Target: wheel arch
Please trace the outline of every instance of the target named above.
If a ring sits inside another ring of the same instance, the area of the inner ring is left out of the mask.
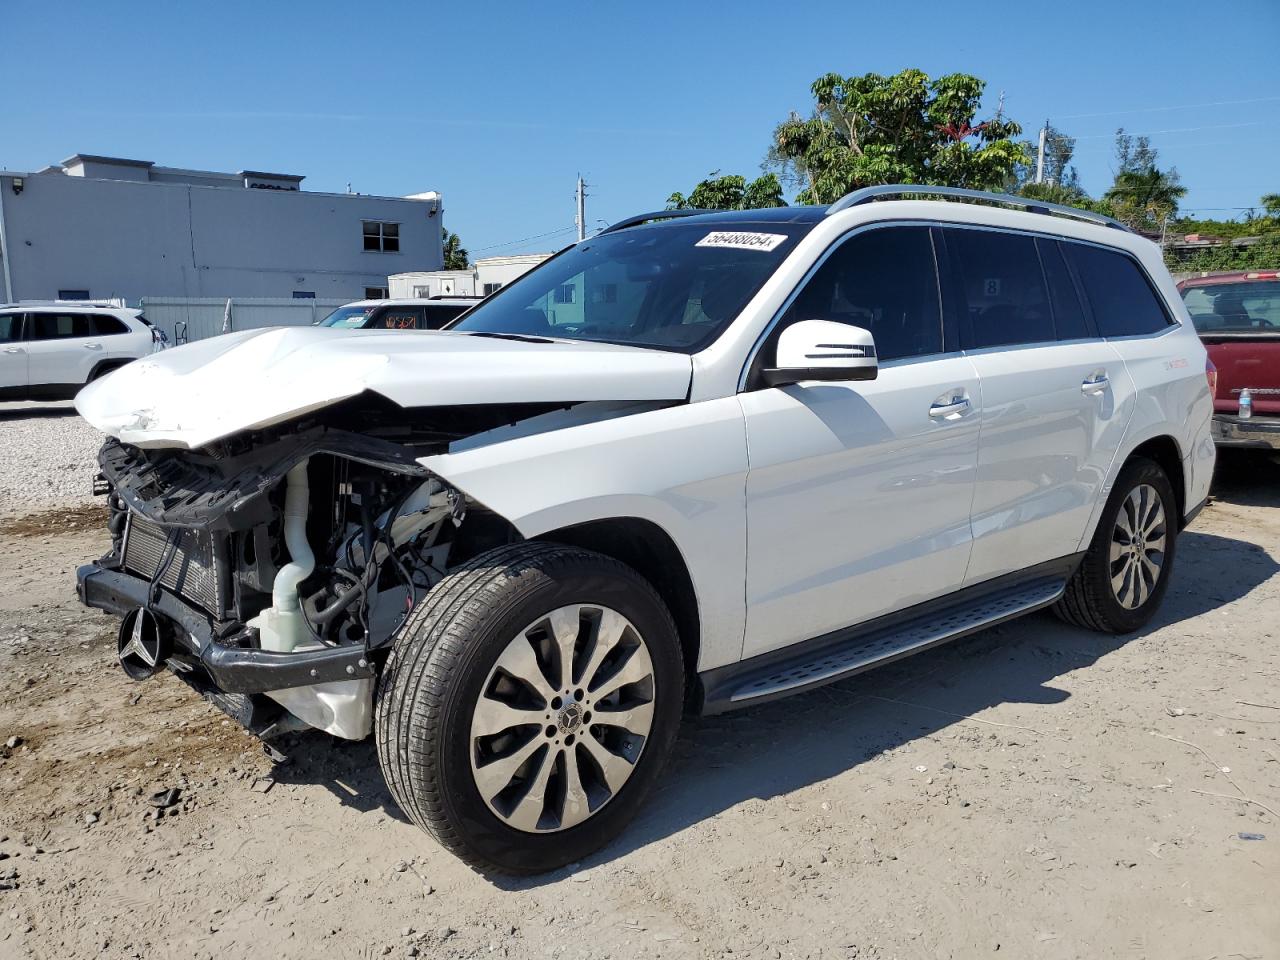
[[[1176,439],[1169,434],[1161,434],[1146,440],[1133,449],[1121,464],[1121,468],[1135,457],[1144,457],[1157,463],[1165,472],[1173,489],[1176,501],[1179,530],[1185,525],[1187,505],[1186,500],[1186,481],[1182,451]]]
[[[122,367],[131,362],[133,358],[111,358],[98,361],[91,370],[85,383],[90,383],[104,375]]]
[[[676,624],[688,684],[686,688],[691,694],[696,687],[701,639],[701,625],[697,595],[689,568],[675,540],[658,523],[639,517],[611,517],[578,523],[540,533],[534,539],[563,543],[592,550],[618,560],[635,570],[651,584],[666,604]]]

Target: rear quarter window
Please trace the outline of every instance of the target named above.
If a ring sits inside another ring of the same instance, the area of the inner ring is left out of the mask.
[[[129,328],[124,322],[117,318],[109,315],[95,314],[90,318],[93,335],[103,336],[129,333]]]
[[[1065,243],[1063,247],[1074,266],[1092,308],[1100,336],[1113,338],[1156,333],[1168,328],[1173,321],[1143,271],[1133,259],[1122,253],[1076,243]]]

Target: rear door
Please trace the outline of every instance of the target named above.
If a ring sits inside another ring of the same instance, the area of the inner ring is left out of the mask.
[[[33,395],[58,396],[74,394],[76,388],[85,384],[94,368],[106,355],[102,339],[95,336],[90,315],[82,312],[39,311],[29,314],[27,345],[29,356],[29,377]]]
[[[16,312],[0,313],[0,399],[21,399],[26,396],[28,381],[28,354],[23,338],[23,314]]]
[[[1122,439],[1133,390],[1119,354],[1095,330],[1085,301],[1058,241],[1009,231],[950,226],[944,230],[963,347],[981,379],[981,414],[977,473],[972,514],[974,544],[965,583],[973,584],[1075,553]]]

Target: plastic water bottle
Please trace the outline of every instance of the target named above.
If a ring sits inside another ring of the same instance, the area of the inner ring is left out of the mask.
[[[1239,419],[1249,419],[1252,415],[1252,398],[1250,390],[1247,387],[1241,390],[1239,401]]]

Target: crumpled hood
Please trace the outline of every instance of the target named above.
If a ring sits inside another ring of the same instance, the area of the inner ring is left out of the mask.
[[[688,395],[693,361],[687,355],[639,348],[562,340],[539,342],[449,332],[347,331],[310,327],[278,328],[231,333],[162,352],[131,363],[82,389],[74,402],[81,416],[100,431],[139,447],[198,447],[244,430],[267,427],[371,390],[404,407],[623,400],[680,400]]]

